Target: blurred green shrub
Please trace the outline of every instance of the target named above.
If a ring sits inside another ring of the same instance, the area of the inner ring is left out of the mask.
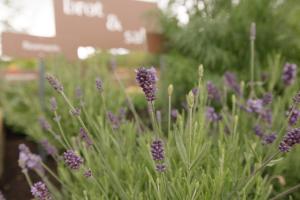
[[[237,4],[233,4],[231,0],[220,0],[216,1],[202,1],[206,7],[201,10],[198,9],[198,3],[189,11],[189,23],[182,26],[178,25],[177,19],[168,14],[162,15],[162,25],[165,35],[169,41],[166,47],[172,51],[175,49],[184,56],[203,64],[210,70],[221,73],[226,69],[242,70],[248,67],[250,47],[249,41],[250,23],[256,22],[256,65],[261,66],[265,63],[267,55],[271,52],[277,52],[282,54],[283,58],[290,60],[294,62],[299,61],[300,47],[300,28],[298,22],[300,18],[300,5],[299,1],[287,0],[288,1],[266,0],[242,0]],[[173,1],[169,6],[170,10],[174,4],[178,1]]]

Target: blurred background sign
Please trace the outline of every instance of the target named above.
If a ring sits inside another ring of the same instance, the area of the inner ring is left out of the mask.
[[[156,22],[154,17],[157,10],[156,4],[132,0],[125,0],[119,1],[113,0],[53,0],[54,8],[56,35],[50,38],[44,37],[37,37],[23,34],[9,33],[3,33],[2,40],[3,55],[18,57],[38,57],[56,54],[62,54],[71,59],[78,58],[80,51],[87,49],[92,53],[99,49],[103,50],[118,49],[122,48],[127,50],[140,51],[156,52],[160,50],[161,39]]]

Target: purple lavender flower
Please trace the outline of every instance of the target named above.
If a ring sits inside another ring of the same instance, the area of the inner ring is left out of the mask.
[[[282,77],[283,82],[285,86],[288,86],[294,83],[297,73],[297,65],[295,64],[286,63],[283,70]]]
[[[296,128],[289,130],[285,136],[284,137],[279,146],[279,150],[282,152],[289,152],[291,148],[295,145],[300,143],[300,128]]]
[[[63,92],[63,87],[61,83],[53,76],[49,74],[48,75],[47,73],[46,78],[51,86],[58,92]]]
[[[151,149],[152,157],[154,161],[160,161],[164,160],[164,148],[162,140],[158,139],[157,139],[153,141],[151,145]]]
[[[108,111],[107,114],[107,116],[113,129],[118,129],[120,126],[120,122],[119,117],[113,114],[112,112]]]
[[[157,79],[156,72],[155,68],[153,68],[147,69],[143,67],[136,70],[136,80],[139,85],[142,89],[145,95],[148,102],[151,102],[155,100],[156,96],[156,89],[157,91],[156,85]]]
[[[293,100],[295,104],[299,104],[300,102],[300,90],[293,98]]]
[[[166,169],[166,165],[163,163],[157,163],[156,166],[156,171],[160,172],[161,173],[165,171]]]
[[[44,170],[41,163],[42,161],[40,157],[40,156],[37,155],[32,153],[31,152],[28,147],[24,144],[20,144],[19,147],[19,158],[18,163],[22,170],[26,170],[31,169],[37,171],[41,173],[44,173]]]
[[[57,102],[55,98],[56,97],[51,97],[50,100],[50,105],[51,107],[50,108],[52,112],[55,112],[57,109]]]
[[[67,166],[71,168],[73,170],[78,170],[81,166],[83,163],[83,159],[79,156],[72,150],[68,150],[63,154],[64,160]]]
[[[291,124],[291,126],[295,125],[300,117],[300,111],[296,109],[295,108],[292,112],[291,114],[290,112],[292,111],[289,112],[290,114],[290,117],[288,122],[290,126]]]
[[[263,139],[263,144],[271,144],[275,141],[277,137],[276,133],[271,133],[273,134],[265,135]]]
[[[39,117],[39,123],[41,128],[46,131],[51,131],[51,126],[48,122],[45,117]]]
[[[211,122],[217,122],[221,120],[223,118],[217,113],[216,113],[215,109],[212,107],[207,107],[206,110],[206,119]]]
[[[255,40],[256,38],[256,23],[254,22],[251,23],[250,32],[250,40]]]
[[[90,178],[92,175],[92,171],[89,169],[85,171],[84,174],[84,175],[86,178]]]
[[[264,95],[262,98],[262,102],[264,106],[265,106],[271,103],[273,99],[273,96],[271,92],[269,92],[265,94]]]
[[[85,142],[88,147],[93,145],[93,143],[89,136],[88,135],[85,129],[84,128],[80,128],[79,133],[81,139]]]
[[[261,117],[266,123],[271,124],[272,124],[272,110],[270,109],[264,109],[263,111],[262,109],[260,113],[259,113]]]
[[[253,129],[255,133],[258,137],[263,138],[264,134],[263,130],[262,130],[261,126],[257,125],[253,128]]]
[[[248,99],[247,104],[247,111],[251,113],[260,113],[262,111],[263,107],[263,101],[260,99]]]
[[[0,190],[0,200],[6,200],[4,197],[4,196]]]
[[[81,112],[81,109],[79,108],[75,108],[72,110],[70,110],[70,114],[74,116],[80,116]]]
[[[101,79],[102,78],[97,77],[95,81],[96,83],[96,87],[100,94],[101,93],[103,92],[103,83]]]
[[[47,153],[49,155],[50,155],[54,157],[56,156],[58,151],[57,151],[56,147],[49,143],[48,140],[42,140],[40,143]]]
[[[177,119],[178,115],[178,110],[176,109],[172,109],[171,112],[171,116],[175,121]]]
[[[224,75],[224,80],[226,85],[233,90],[236,94],[241,95],[241,90],[236,78],[236,75],[235,74],[230,72],[226,72]]]
[[[36,183],[34,183],[34,184],[31,188],[31,192],[34,197],[39,200],[50,200],[52,199],[50,195],[49,191],[45,183],[44,183],[40,181]]]
[[[212,100],[220,101],[221,97],[220,93],[216,86],[210,81],[208,81],[206,87],[207,85],[207,89],[208,97],[211,101]]]

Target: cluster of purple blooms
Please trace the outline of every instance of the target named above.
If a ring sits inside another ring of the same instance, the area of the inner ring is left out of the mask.
[[[210,81],[208,81],[206,86],[207,88],[208,98],[211,100],[219,101],[221,100],[221,96],[219,91],[217,87]]]
[[[206,119],[211,122],[217,122],[221,120],[222,118],[222,116],[217,113],[213,107],[207,107],[206,110]]]
[[[31,188],[31,192],[34,197],[39,200],[51,200],[52,198],[46,185],[46,184],[40,181],[35,183],[34,184]]]
[[[99,93],[102,93],[103,91],[103,82],[102,81],[98,76],[95,81],[96,83],[96,87]]]
[[[48,75],[47,73],[46,78],[49,83],[54,89],[55,90],[58,92],[63,92],[63,88],[64,89],[62,84],[57,80],[59,79],[57,79],[53,76],[49,74]]]
[[[88,135],[87,131],[83,128],[81,127],[79,131],[79,135],[81,140],[85,142],[86,146],[89,147],[93,145],[93,143],[91,139]]]
[[[74,170],[78,170],[81,166],[83,163],[83,159],[79,156],[72,150],[66,150],[68,151],[64,152],[63,157],[66,164],[70,169]]]
[[[45,117],[39,117],[38,122],[39,120],[40,127],[45,131],[51,131],[51,126],[48,121],[47,121]]]
[[[297,144],[300,144],[300,128],[294,128],[289,130],[288,131],[286,135],[285,135],[283,139],[279,145],[279,150],[282,152],[289,152],[292,147]]]
[[[224,81],[226,85],[230,88],[239,96],[241,95],[241,90],[240,86],[238,82],[235,74],[231,72],[226,72],[224,75]]]
[[[298,120],[300,117],[300,111],[297,109],[291,109],[291,107],[287,113],[287,117],[289,117],[288,122],[290,126],[294,126],[298,121]]]
[[[110,123],[112,128],[115,130],[119,128],[121,124],[125,119],[126,115],[126,110],[122,108],[122,110],[121,108],[118,115],[116,115],[109,111],[107,113],[107,117]]]
[[[164,155],[164,148],[163,141],[159,139],[157,139],[153,141],[151,145],[151,152],[153,160],[156,162],[156,170],[159,172],[164,172],[166,170],[166,166],[163,162],[165,158]]]
[[[297,66],[296,64],[286,63],[284,66],[283,72],[282,75],[282,80],[285,86],[288,86],[293,84],[297,75]]]
[[[31,152],[28,147],[24,144],[20,144],[19,147],[19,159],[18,161],[19,165],[23,171],[32,170],[34,170],[42,174],[44,173],[44,170],[42,166],[42,160],[40,156],[32,153]]]
[[[156,84],[157,80],[156,72],[155,68],[151,67],[150,69],[147,69],[143,67],[136,70],[136,80],[139,85],[142,89],[145,95],[148,102],[152,102],[155,100],[156,96],[156,89],[157,91]]]

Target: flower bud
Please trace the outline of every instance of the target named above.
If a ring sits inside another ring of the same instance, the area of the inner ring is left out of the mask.
[[[187,101],[189,108],[192,108],[194,105],[194,95],[192,91],[191,90],[187,96]]]
[[[171,83],[168,87],[168,96],[172,96],[173,90],[173,85]]]

